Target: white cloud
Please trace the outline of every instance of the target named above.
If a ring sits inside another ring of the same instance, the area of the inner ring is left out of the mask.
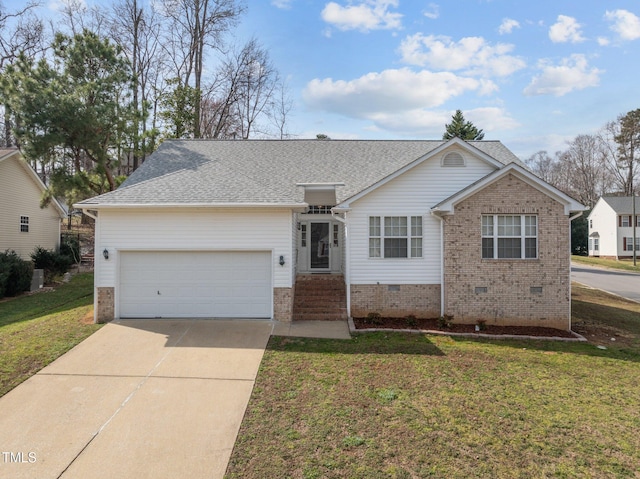
[[[520,57],[508,55],[513,49],[514,45],[499,43],[491,46],[483,37],[466,37],[457,42],[453,41],[450,37],[429,35],[429,37],[419,33],[408,37],[403,40],[399,49],[404,63],[420,66],[427,66],[439,70],[461,70],[470,75],[507,76],[525,67],[525,63]]]
[[[509,34],[516,28],[520,28],[520,23],[517,21],[513,19],[508,18],[504,18],[501,24],[498,29],[498,31],[500,35]]]
[[[549,38],[555,43],[567,43],[565,42],[578,43],[585,40],[581,33],[581,25],[577,22],[575,18],[563,15],[559,15],[557,18],[557,22],[550,27],[549,32]]]
[[[376,129],[390,131],[408,137],[431,137],[440,138],[445,129],[445,125],[450,122],[454,111],[418,109],[412,109],[407,111],[397,112],[378,112],[369,118],[374,124]],[[501,108],[491,107],[469,110],[464,110],[464,116],[486,132],[505,130],[516,128],[520,125]]]
[[[634,40],[640,38],[640,18],[627,10],[619,9],[612,11],[606,11],[605,15],[605,19],[613,23],[610,27],[611,30],[617,33],[622,40]]]
[[[597,41],[600,46],[607,46],[610,44],[610,40],[608,38],[604,37],[599,37],[598,36]]]
[[[587,60],[585,56],[581,54],[575,54],[570,57],[563,59],[559,65],[553,65],[546,61],[541,60],[538,67],[542,70],[541,74],[533,78],[531,82],[524,90],[524,94],[529,96],[536,95],[547,95],[562,96],[575,90],[581,90],[589,87],[593,87],[599,85],[599,75],[604,72],[596,68],[589,68]]]
[[[438,5],[434,3],[430,3],[428,6],[429,10],[424,11],[424,16],[430,19],[435,19],[439,18],[439,5]]]
[[[271,4],[276,7],[282,9],[290,9],[292,4],[293,0],[271,0]]]
[[[303,93],[303,99],[312,108],[328,111],[354,118],[371,119],[380,114],[388,115],[420,109],[438,107],[450,99],[468,92],[483,94],[495,90],[495,85],[489,81],[481,81],[473,78],[463,77],[447,72],[434,73],[425,70],[417,72],[405,68],[385,70],[379,73],[375,72],[350,81],[328,79],[315,79],[308,83]]]
[[[363,32],[367,32],[371,30],[388,29],[401,29],[401,24],[402,14],[389,11],[389,7],[397,7],[400,0],[363,0],[360,4],[354,5],[343,6],[335,2],[331,2],[327,3],[321,13],[322,19],[340,30],[358,30]]]

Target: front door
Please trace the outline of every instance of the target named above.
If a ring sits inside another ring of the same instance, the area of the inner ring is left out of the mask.
[[[330,253],[331,249],[330,244],[330,222],[310,222],[310,268],[313,270],[328,270],[330,267]]]

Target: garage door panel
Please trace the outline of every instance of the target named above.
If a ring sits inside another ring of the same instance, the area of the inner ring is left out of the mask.
[[[148,317],[261,318],[270,318],[272,309],[271,262],[271,253],[267,252],[122,252],[120,259],[120,283],[119,292],[120,318]]]

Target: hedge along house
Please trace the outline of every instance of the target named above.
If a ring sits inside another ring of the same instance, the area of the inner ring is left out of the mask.
[[[74,205],[96,219],[96,249],[95,280],[96,322],[120,318],[267,318],[281,321],[359,316],[374,312],[387,316],[435,317],[451,313],[457,322],[475,322],[481,318],[493,323],[570,328],[570,220],[585,207],[528,172],[514,155],[498,141],[467,142],[457,139],[446,141],[256,140],[244,141],[168,140],[117,190]]]

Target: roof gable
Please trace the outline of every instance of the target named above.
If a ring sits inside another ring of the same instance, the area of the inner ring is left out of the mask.
[[[351,197],[346,199],[337,206],[337,209],[344,208],[348,208],[351,203],[356,201],[369,194],[398,177],[404,174],[431,159],[439,155],[454,146],[464,150],[497,169],[505,165],[484,152],[457,137],[446,142],[442,142],[441,145],[387,176]]]
[[[443,201],[433,207],[432,212],[439,215],[454,214],[455,208],[457,204],[509,174],[513,174],[524,182],[564,205],[565,214],[569,215],[573,212],[580,212],[586,210],[586,207],[551,185],[547,183],[519,165],[511,163],[477,181]]]
[[[598,203],[601,201],[606,204],[610,206],[613,211],[618,214],[632,214],[633,210],[633,200],[635,197],[635,205],[636,213],[640,213],[640,197],[636,197],[626,196],[620,197],[604,196],[599,199]]]

